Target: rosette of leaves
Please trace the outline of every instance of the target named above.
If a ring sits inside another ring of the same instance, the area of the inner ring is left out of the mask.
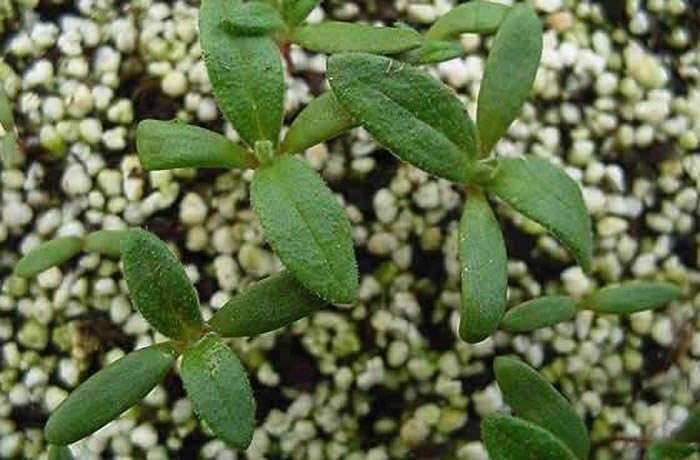
[[[124,274],[132,304],[155,330],[168,337],[168,341],[131,352],[92,375],[74,390],[52,413],[44,429],[45,438],[51,445],[52,458],[69,458],[70,451],[60,447],[68,445],[92,433],[138,402],[169,373],[178,358],[182,355],[182,363],[179,370],[187,393],[198,415],[221,440],[234,447],[244,449],[250,444],[255,426],[255,401],[248,379],[240,361],[223,338],[254,335],[277,329],[309,314],[326,304],[323,300],[309,292],[285,271],[253,284],[248,289],[229,301],[207,322],[202,320],[198,296],[184,269],[168,246],[151,233],[138,229],[126,231],[120,238],[120,250]]]

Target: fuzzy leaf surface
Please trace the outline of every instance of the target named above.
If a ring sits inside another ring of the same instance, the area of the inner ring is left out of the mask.
[[[500,414],[492,414],[485,417],[481,424],[482,439],[492,460],[576,460],[575,456],[563,442],[547,430],[533,423],[518,418]]]
[[[136,308],[153,327],[166,336],[181,340],[191,340],[199,335],[203,323],[199,307],[198,296],[183,267],[167,245],[154,235],[146,231],[138,229],[130,231],[128,236],[123,241],[121,247],[124,275],[132,302]]]
[[[185,351],[182,363],[181,373],[186,391],[197,413],[207,424],[218,437],[231,446],[245,450],[251,442],[255,426],[255,402],[250,384],[240,361],[226,343],[219,337],[214,334],[208,334],[196,346]]]
[[[495,358],[494,369],[497,382],[505,400],[517,416],[539,425],[549,431],[560,439],[581,459],[587,459],[590,446],[586,426],[566,399],[548,382],[537,372],[518,358],[503,356]]]
[[[289,271],[309,290],[328,301],[341,303],[353,301],[358,285],[358,275],[350,226],[344,210],[320,176],[300,161],[288,155],[277,157],[271,164],[257,168],[253,181],[251,192],[252,205],[260,220],[270,245]]]
[[[253,284],[247,289],[227,302],[209,321],[209,325],[220,335],[226,337],[234,337],[253,336],[278,329],[309,315],[326,305],[326,302],[311,293],[288,272],[281,272]]]
[[[284,28],[285,24],[277,10],[270,4],[259,1],[251,1],[236,5],[235,8],[225,11],[229,14],[223,18],[225,24],[233,34],[252,35],[258,35],[273,32]]]
[[[145,171],[161,170],[190,167],[205,168],[243,168],[250,167],[247,150],[239,145],[212,131],[196,126],[174,121],[144,120],[139,123],[136,133],[136,143],[140,161]]]
[[[507,284],[507,258],[505,244],[500,227],[486,198],[480,191],[471,190],[468,195],[460,222],[459,255],[461,266],[461,282],[462,304],[459,332],[462,339],[472,343],[482,341],[496,331],[505,309]]]
[[[593,293],[582,303],[582,307],[601,313],[625,315],[641,311],[655,309],[663,306],[680,295],[680,289],[674,284],[663,282],[632,281],[615,286],[605,287]]]
[[[130,230],[101,230],[90,233],[86,236],[83,249],[87,252],[92,252],[111,257],[117,258],[121,256],[121,244],[128,234],[129,234]]]
[[[222,22],[221,18],[230,16],[235,8],[242,4],[241,0],[202,0],[200,11],[200,41],[210,80],[213,86],[215,96],[224,115],[233,125],[241,137],[248,145],[253,146],[257,140],[268,140],[277,144],[283,116],[284,81],[282,64],[279,49],[271,37],[265,36],[244,36],[232,34]]]
[[[66,445],[79,440],[100,428],[142,399],[149,391],[163,379],[176,360],[177,354],[170,342],[147,347],[128,354],[94,374],[71,393],[51,415],[44,429],[45,438],[48,442],[59,445]]]
[[[433,64],[453,59],[461,56],[464,52],[461,44],[453,41],[433,40],[424,40],[420,47],[405,52],[398,56],[399,60],[412,64]]]
[[[485,188],[498,196],[518,211],[542,225],[564,245],[585,272],[591,272],[593,242],[590,221],[580,188],[563,170],[544,159],[533,157],[523,158],[501,158],[494,178],[484,184]]]
[[[507,6],[493,2],[476,0],[461,4],[440,17],[430,28],[424,36],[428,39],[442,40],[458,38],[459,34],[466,33],[489,34],[496,32],[509,10]]]
[[[354,117],[382,144],[403,160],[437,176],[459,182],[465,182],[469,179],[472,163],[478,156],[474,126],[468,115],[464,106],[449,88],[417,68],[386,57],[362,53],[349,53],[331,56],[328,61],[329,82],[340,104]]]
[[[17,263],[14,268],[14,274],[21,277],[27,278],[32,277],[51,267],[59,265],[65,262],[80,252],[83,246],[83,242],[81,238],[75,237],[60,237],[43,243],[22,257]]]
[[[348,52],[362,52],[380,54],[394,54],[421,46],[421,37],[417,32],[411,29],[392,27],[378,27],[361,24],[331,21],[327,21],[319,24],[302,26],[293,30],[291,38],[294,43],[312,51],[330,54]]]
[[[500,138],[504,135],[511,124],[519,115],[525,101],[530,94],[540,60],[542,49],[542,26],[535,12],[528,6],[519,4],[511,8],[499,28],[486,62],[483,79],[478,97],[477,112],[477,123],[482,155],[486,156]]]
[[[575,299],[565,296],[546,296],[522,303],[506,311],[499,328],[505,331],[521,333],[535,330],[541,328],[555,325],[561,322],[568,321],[574,318],[577,311]]]
[[[290,27],[296,26],[304,21],[311,12],[320,2],[320,0],[283,0],[282,7],[282,15],[284,19]]]
[[[357,126],[359,122],[346,111],[338,102],[332,91],[326,91],[308,104],[294,120],[288,131],[282,143],[281,150],[287,153],[297,153],[320,143],[331,139]]]

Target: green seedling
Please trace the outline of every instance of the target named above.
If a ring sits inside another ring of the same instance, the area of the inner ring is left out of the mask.
[[[287,272],[282,272],[257,283],[225,304],[208,322],[203,322],[197,293],[179,262],[166,244],[143,229],[125,230],[120,237],[120,250],[124,275],[133,305],[152,327],[171,340],[129,353],[91,376],[70,394],[51,415],[44,428],[45,438],[53,445],[50,458],[69,458],[70,451],[59,446],[66,446],[92,433],[138,402],[169,373],[179,356],[183,356],[180,372],[186,390],[198,415],[218,437],[233,447],[244,449],[250,444],[255,426],[255,402],[249,382],[241,363],[223,338],[255,335],[277,329],[308,315],[326,304],[323,300],[311,294]],[[53,243],[80,249],[81,245],[73,246],[59,239]]]
[[[495,460],[547,459],[556,460],[589,459],[590,441],[585,423],[565,398],[541,375],[518,358],[507,356],[497,357],[494,363],[494,370],[497,382],[505,400],[515,415],[494,414],[486,416],[481,423],[482,438],[491,458]],[[646,453],[646,460],[682,460],[700,452],[700,412],[694,411],[670,439],[653,442]]]

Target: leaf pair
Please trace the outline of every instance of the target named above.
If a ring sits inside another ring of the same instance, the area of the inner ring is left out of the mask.
[[[585,424],[564,397],[560,394],[537,372],[519,359],[511,357],[499,357],[495,359],[494,368],[497,382],[505,400],[518,418],[501,415],[486,416],[482,422],[482,436],[491,457],[495,459],[586,459],[590,448],[590,444]]]
[[[32,277],[47,269],[64,263],[82,251],[96,253],[112,257],[119,257],[119,244],[128,231],[118,230],[104,230],[91,233],[86,238],[72,237],[60,237],[43,243],[22,257],[14,267],[14,275],[27,278]]]

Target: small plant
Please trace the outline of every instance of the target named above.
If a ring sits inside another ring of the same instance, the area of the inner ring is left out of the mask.
[[[225,304],[208,322],[204,322],[200,313],[198,296],[182,267],[166,244],[146,231],[135,229],[110,234],[108,239],[103,232],[86,241],[99,240],[110,247],[109,254],[114,255],[112,250],[119,241],[124,274],[133,304],[155,330],[171,339],[130,353],[92,375],[70,394],[51,415],[44,430],[46,440],[56,446],[66,446],[94,432],[140,400],[165,377],[179,356],[183,356],[180,372],[186,391],[193,403],[195,410],[217,436],[231,446],[244,449],[250,444],[255,426],[255,404],[253,394],[242,365],[222,337],[237,337],[255,335],[277,329],[309,314],[325,305],[324,301],[311,294],[285,271],[252,285],[249,289]],[[41,254],[55,261],[88,246],[78,239],[61,239],[48,243],[18,264],[26,275],[39,269],[35,262]],[[55,447],[52,455],[65,455],[68,450]]]
[[[516,415],[494,414],[486,416],[481,423],[481,435],[491,458],[495,460],[522,460],[526,459],[541,460],[584,460],[588,458],[591,444],[584,422],[565,398],[537,372],[518,358],[508,356],[496,357],[494,365],[496,379],[505,401]],[[679,460],[689,458],[692,454],[700,452],[700,415],[697,411],[692,413],[670,439],[652,443],[647,452],[647,460]]]

